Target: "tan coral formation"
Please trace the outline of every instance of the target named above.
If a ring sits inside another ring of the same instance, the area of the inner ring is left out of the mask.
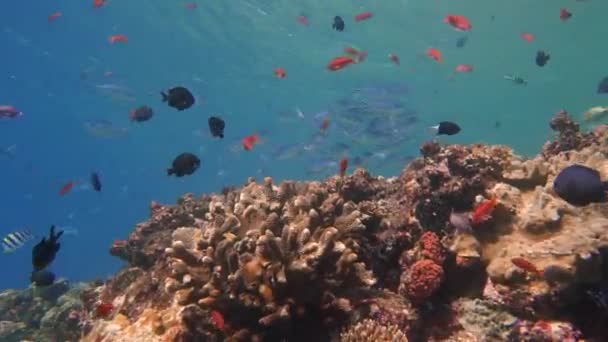
[[[227,188],[220,194],[181,197],[177,206],[153,205],[151,220],[138,225],[127,241],[116,241],[111,252],[130,263],[131,277],[122,272],[104,286],[99,296],[116,303],[116,313],[106,321],[97,322],[88,336],[91,341],[104,336],[127,339],[142,333],[151,341],[227,340],[231,341],[314,340],[324,341],[342,332],[342,341],[358,341],[357,331],[367,330],[380,341],[384,336],[415,340],[424,336],[424,325],[438,325],[425,321],[448,302],[466,293],[492,302],[470,302],[481,312],[501,309],[532,320],[558,314],[563,301],[570,305],[582,296],[570,296],[581,285],[598,285],[608,280],[608,204],[593,204],[583,208],[573,207],[555,195],[551,186],[558,171],[575,162],[597,169],[604,178],[608,178],[606,130],[583,134],[561,113],[551,127],[565,127],[558,140],[546,145],[542,155],[526,161],[504,146],[424,144],[421,149],[422,156],[411,162],[398,178],[373,177],[360,168],[349,176],[309,182],[285,181],[276,186],[268,176],[261,184],[250,178],[242,188]],[[467,231],[459,231],[448,219],[455,212],[465,221],[481,200],[494,197],[498,203],[490,215]],[[487,336],[492,329],[479,328],[476,322],[464,321],[453,336]],[[541,272],[524,271],[513,263],[512,258],[525,258]],[[399,305],[379,305],[386,296],[396,298]],[[500,337],[516,330],[506,326]],[[563,132],[577,132],[575,139]],[[217,322],[218,313],[223,318],[223,325]]]

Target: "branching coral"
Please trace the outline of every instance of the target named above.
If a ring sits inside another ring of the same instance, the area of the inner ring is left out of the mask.
[[[340,334],[340,342],[365,342],[369,341],[384,342],[407,342],[408,340],[404,334],[394,325],[383,325],[371,319],[366,319],[361,322],[357,323]]]

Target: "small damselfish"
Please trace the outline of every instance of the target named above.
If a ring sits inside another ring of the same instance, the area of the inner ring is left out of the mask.
[[[2,243],[3,253],[11,253],[15,251],[21,247],[30,240],[34,238],[33,234],[28,230],[18,231],[9,233],[2,239]]]

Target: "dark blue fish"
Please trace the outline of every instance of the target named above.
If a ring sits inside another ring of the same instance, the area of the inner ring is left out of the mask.
[[[605,76],[598,84],[597,89],[597,93],[600,94],[608,93],[608,76]]]
[[[462,48],[467,44],[468,40],[468,36],[464,36],[460,38],[456,41],[456,47],[458,48]]]
[[[542,51],[538,51],[535,59],[537,66],[542,67],[546,65],[546,64],[550,59],[550,55],[545,52],[541,50]]]
[[[597,203],[604,202],[606,198],[605,192],[608,188],[608,183],[601,180],[599,173],[595,170],[582,165],[574,164],[563,169],[557,176],[554,181],[554,190],[560,198],[575,206],[585,206],[591,203]]]
[[[43,287],[51,285],[55,281],[55,277],[56,278],[54,273],[46,270],[43,270],[39,271],[35,271],[31,273],[30,278],[30,282],[35,285],[39,287]]]
[[[340,32],[344,30],[345,26],[343,19],[339,16],[335,16],[334,19],[332,26],[332,28]]]
[[[461,128],[455,123],[447,121],[444,121],[435,126],[431,126],[431,130],[435,130],[437,135],[454,135],[460,132]]]
[[[219,137],[223,139],[224,137],[225,122],[222,118],[213,116],[212,116],[208,119],[208,123],[209,129],[213,137]]]
[[[41,270],[47,267],[55,258],[57,252],[59,251],[60,247],[58,240],[64,232],[62,231],[55,235],[55,227],[53,224],[50,228],[49,238],[44,237],[37,245],[35,245],[32,251],[32,263],[35,271]]]
[[[102,188],[102,186],[101,181],[99,176],[96,172],[92,172],[91,174],[90,181],[92,187],[95,191],[100,192]]]

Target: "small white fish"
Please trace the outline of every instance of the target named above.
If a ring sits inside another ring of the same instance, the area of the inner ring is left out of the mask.
[[[602,106],[597,106],[589,108],[586,112],[584,112],[582,116],[585,121],[592,121],[599,120],[603,118],[607,115],[608,115],[608,107]]]
[[[305,117],[304,113],[302,112],[300,108],[296,107],[296,112],[298,116],[300,119],[304,119]]]

